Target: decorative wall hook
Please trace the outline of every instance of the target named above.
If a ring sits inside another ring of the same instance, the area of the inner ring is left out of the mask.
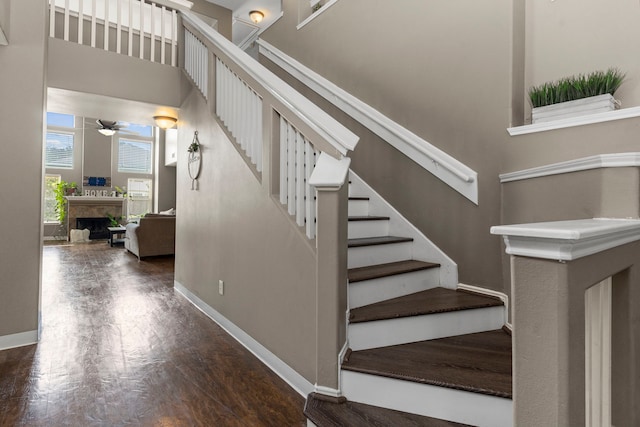
[[[201,168],[202,148],[199,142],[198,137],[198,131],[195,131],[193,140],[188,149],[189,156],[188,157],[188,172],[190,177],[192,181],[191,186],[191,190],[198,190],[198,182],[197,180],[199,176]]]

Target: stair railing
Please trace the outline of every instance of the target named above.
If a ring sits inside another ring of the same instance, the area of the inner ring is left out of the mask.
[[[178,54],[178,12],[177,7],[187,7],[190,3],[183,0],[158,0],[149,2],[142,0],[50,0],[49,29],[50,37],[122,54],[168,65],[177,66]]]
[[[347,155],[357,145],[358,137],[267,69],[210,27],[194,14],[186,11],[181,14],[185,37],[184,65],[186,74],[190,77],[254,174],[271,197],[307,241],[314,243],[316,258],[316,311],[317,337],[316,390],[328,394],[339,394],[339,355],[346,341],[347,227],[347,212],[348,194],[346,185],[350,160]]]

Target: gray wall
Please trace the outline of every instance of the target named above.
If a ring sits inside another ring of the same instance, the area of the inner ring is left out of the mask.
[[[177,206],[175,279],[310,381],[314,381],[316,360],[315,255],[311,244],[292,223],[287,214],[268,193],[268,177],[263,174],[261,183],[210,114],[202,96],[194,89],[181,108],[181,119],[178,131]],[[196,129],[202,148],[202,168],[198,191],[191,191],[191,181],[187,169],[187,147],[192,142]],[[218,280],[225,280],[224,296],[218,295]]]
[[[41,264],[41,236],[42,230],[41,209],[43,173],[42,163],[46,78],[46,1],[0,0],[2,28],[8,30],[9,46],[0,46],[0,63],[3,77],[0,81],[0,126],[2,130],[0,165],[0,204],[3,208],[0,233],[3,237],[0,246],[0,337],[38,329],[39,287]]]

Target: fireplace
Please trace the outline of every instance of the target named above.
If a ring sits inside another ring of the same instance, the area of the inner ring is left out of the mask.
[[[110,215],[117,218],[122,216],[125,210],[124,206],[125,199],[121,197],[104,197],[82,196],[67,196],[67,213],[66,226],[69,239],[71,229],[78,228],[77,219],[86,219],[99,218],[102,222]],[[91,234],[91,239],[102,238],[109,238],[106,224],[103,229],[106,237],[95,237],[93,231]]]
[[[109,218],[105,217],[82,217],[80,218],[76,218],[76,229],[82,230],[85,229],[90,229],[90,234],[89,239],[93,240],[96,239],[109,239],[109,232],[107,228],[109,226],[110,222]]]

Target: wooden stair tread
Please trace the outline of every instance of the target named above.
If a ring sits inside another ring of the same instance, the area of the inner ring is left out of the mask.
[[[304,411],[306,417],[319,427],[341,427],[345,426],[354,427],[385,427],[392,426],[415,427],[452,427],[465,425],[448,421],[387,409],[359,403],[347,401],[343,403],[333,403],[312,392],[306,400]]]
[[[497,298],[438,287],[360,307],[350,310],[350,323],[354,323],[398,318],[479,308],[499,306],[504,304]]]
[[[512,354],[511,337],[503,329],[418,342],[352,352],[342,365],[343,369],[358,372],[467,391],[507,398],[512,398]]]
[[[383,220],[387,220],[391,219],[387,216],[349,216],[347,221],[355,221],[353,222],[360,221],[371,221]]]
[[[360,247],[389,244],[409,242],[413,241],[413,238],[406,237],[392,236],[376,236],[378,237],[356,238],[348,239],[348,248],[356,247]]]
[[[348,278],[350,283],[374,279],[423,270],[439,267],[441,264],[432,263],[416,260],[406,260],[394,262],[348,269]]]

